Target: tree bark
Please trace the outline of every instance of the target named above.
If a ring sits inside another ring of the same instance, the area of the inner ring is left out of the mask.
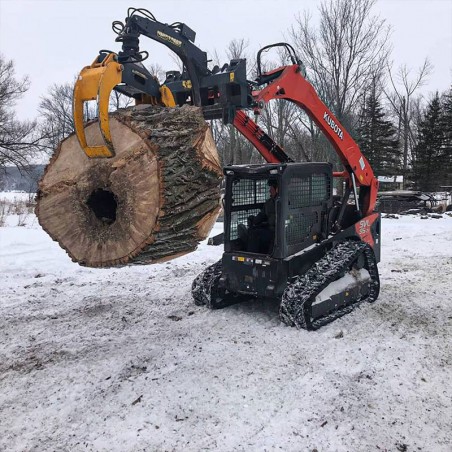
[[[222,172],[213,137],[199,109],[195,107],[170,108],[142,106],[120,110],[110,115],[110,127],[116,156],[112,158],[87,158],[74,134],[62,141],[47,167],[39,184],[36,213],[42,228],[67,251],[74,262],[91,267],[107,267],[137,264],[149,264],[171,259],[195,250],[200,241],[204,240],[215,222],[220,209],[220,184]],[[97,120],[86,125],[85,129],[88,143],[94,145],[102,143]]]

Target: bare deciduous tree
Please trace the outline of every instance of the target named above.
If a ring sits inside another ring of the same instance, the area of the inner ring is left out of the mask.
[[[249,45],[249,41],[242,38],[239,39],[235,39],[231,40],[226,51],[226,54],[229,59],[234,59],[247,58],[247,49]]]
[[[146,67],[152,76],[154,77],[161,83],[165,80],[166,72],[162,67],[160,64],[153,62],[149,63]]]
[[[74,84],[68,83],[59,85],[55,84],[49,88],[47,95],[41,99],[39,106],[39,111],[41,119],[41,128],[42,132],[45,137],[44,141],[48,152],[52,152],[58,147],[59,143],[69,135],[74,132],[74,124],[72,110]],[[109,103],[109,110],[112,111],[129,106],[133,101],[132,99],[115,91],[112,91]],[[86,102],[84,106],[84,120],[87,121],[97,117],[97,106],[92,102]]]
[[[22,170],[26,170],[36,152],[41,149],[41,137],[37,132],[37,126],[36,121],[21,121],[16,118],[14,109],[16,101],[20,99],[27,91],[30,84],[27,76],[20,80],[16,79],[14,64],[13,60],[8,61],[0,54],[0,166],[13,165]]]
[[[226,125],[220,120],[215,120],[211,122],[211,127],[220,155],[223,164],[236,164],[249,163],[253,161],[260,161],[259,155],[254,149],[250,142],[243,137],[231,123]],[[234,39],[229,44],[226,50],[226,57],[230,60],[235,59],[246,58],[248,42],[243,39]],[[220,66],[221,62],[220,57],[217,52],[214,52],[214,63]],[[247,65],[248,70],[253,65]]]
[[[325,0],[319,8],[320,16],[320,23],[319,28],[313,28],[311,15],[307,13],[298,17],[296,26],[292,27],[290,35],[304,63],[308,69],[309,78],[314,85],[320,96],[346,128],[351,129],[351,115],[358,105],[361,95],[375,72],[384,68],[389,52],[389,40],[390,28],[386,24],[384,19],[372,15],[372,8],[376,0]]]
[[[121,108],[126,108],[132,105],[134,101],[134,99],[118,92],[118,91],[113,90],[110,96],[109,109],[109,111],[115,111]]]
[[[393,76],[391,68],[388,64],[388,69],[389,77],[393,91],[385,91],[386,96],[392,108],[398,119],[399,125],[399,140],[403,147],[403,158],[402,173],[404,177],[404,185],[406,182],[406,177],[410,163],[409,159],[411,150],[414,148],[416,135],[413,126],[415,119],[419,117],[419,99],[415,99],[414,95],[417,90],[426,83],[426,80],[433,68],[427,58],[412,78],[411,71],[405,65],[400,67]]]
[[[41,128],[46,137],[46,147],[49,152],[53,152],[61,141],[74,131],[74,125],[72,113],[73,85],[68,83],[60,85],[54,85],[49,88],[47,96],[43,97],[39,105],[39,112],[42,119]]]

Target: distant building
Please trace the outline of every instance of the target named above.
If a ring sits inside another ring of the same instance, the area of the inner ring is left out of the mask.
[[[403,176],[401,175],[397,175],[395,176],[378,176],[379,186],[379,191],[399,190],[403,189]]]

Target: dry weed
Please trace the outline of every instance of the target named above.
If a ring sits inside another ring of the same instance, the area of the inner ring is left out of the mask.
[[[4,227],[6,222],[6,218],[8,210],[8,206],[9,208],[7,201],[3,199],[0,199],[0,227]]]

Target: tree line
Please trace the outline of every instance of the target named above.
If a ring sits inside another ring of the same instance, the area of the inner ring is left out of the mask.
[[[307,70],[307,78],[323,101],[357,142],[378,176],[403,175],[406,187],[429,191],[437,191],[452,184],[452,86],[445,92],[437,92],[428,100],[419,93],[433,69],[427,58],[416,72],[403,65],[396,67],[391,61],[391,30],[386,21],[373,12],[376,0],[324,0],[319,9],[319,19],[316,23],[308,12],[300,13],[288,32],[289,41],[295,49]],[[0,166],[9,165],[25,167],[36,153],[53,152],[60,141],[73,132],[72,107],[72,82],[52,86],[42,98],[39,107],[39,118],[35,121],[21,121],[16,118],[14,108],[16,101],[27,92],[30,81],[26,78],[20,79],[15,75],[13,62],[0,55]],[[259,125],[296,161],[330,161],[340,170],[340,163],[330,144],[312,119],[293,103],[276,99],[268,104],[259,118]],[[211,126],[223,164],[257,163],[262,161],[260,156],[232,125],[226,125],[219,121],[212,121]],[[228,59],[247,58],[250,80],[256,76],[256,66],[254,58],[248,54],[248,43],[242,39],[234,39],[223,53]],[[268,56],[263,63],[266,70],[287,63],[284,53],[277,53]],[[111,100],[111,110],[127,105],[130,100],[113,92]],[[156,63],[148,69],[161,80],[163,71]],[[95,118],[96,111],[86,109],[84,119]],[[221,63],[218,52],[214,52],[213,63]]]

